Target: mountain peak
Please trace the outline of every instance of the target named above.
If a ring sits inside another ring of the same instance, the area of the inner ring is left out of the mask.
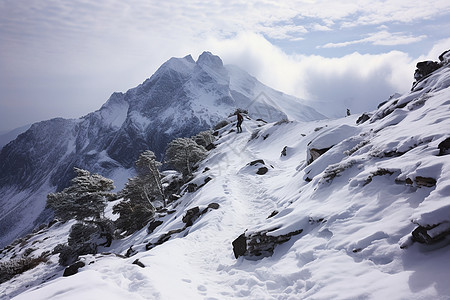
[[[190,53],[189,55],[187,55],[184,57],[182,58],[190,63],[195,63],[194,59],[192,57]]]
[[[216,55],[214,55],[210,52],[208,51],[204,51],[199,57],[197,61],[197,64],[200,65],[204,65],[208,66],[212,68],[219,68],[223,67],[223,63],[220,57]]]

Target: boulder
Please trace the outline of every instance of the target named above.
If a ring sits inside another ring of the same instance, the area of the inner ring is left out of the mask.
[[[450,50],[448,50],[444,51],[439,57],[439,61],[440,59],[441,64],[446,63],[450,60]]]
[[[147,231],[149,234],[153,233],[154,230],[164,222],[160,220],[153,220],[149,225]]]
[[[433,61],[423,61],[417,63],[415,72],[414,77],[417,82],[423,79],[433,72],[440,68],[441,66],[442,65],[437,62]]]
[[[131,264],[137,265],[142,268],[145,268],[145,265],[137,259]]]
[[[192,226],[193,222],[200,216],[200,210],[198,206],[187,210],[187,211],[185,215],[183,216],[182,220],[186,225],[187,226]]]
[[[189,183],[187,186],[187,191],[191,193],[195,192],[196,191],[198,186],[194,183]]]
[[[276,236],[266,235],[273,230],[267,230],[259,232],[254,232],[247,236],[245,233],[240,235],[239,237],[232,242],[233,247],[233,251],[236,258],[242,256],[247,259],[254,260],[261,259],[265,257],[269,257],[273,255],[275,247],[280,244],[284,243],[290,240],[292,236],[300,234],[304,231],[301,229],[282,235]]]
[[[85,266],[85,263],[81,261],[78,261],[74,263],[66,268],[63,274],[63,277],[66,277],[71,276],[75,274],[77,274],[79,269]]]
[[[268,168],[266,167],[260,167],[256,173],[256,174],[261,175],[263,175],[267,173],[268,172]]]
[[[415,179],[416,185],[419,187],[432,187],[436,185],[436,179],[430,177],[426,177],[418,176]]]
[[[207,209],[217,209],[221,206],[217,203],[210,203],[207,207]]]
[[[439,152],[438,156],[441,156],[450,154],[450,138],[446,138],[445,140],[441,142],[438,146]]]
[[[443,222],[445,223],[440,223],[436,225],[429,226],[425,226],[419,225],[412,233],[412,237],[414,241],[421,243],[430,245],[439,242],[445,238],[445,237],[450,235],[450,222]]]
[[[255,160],[251,162],[247,165],[252,166],[259,164],[265,165],[263,164],[265,164],[264,160],[260,159],[256,160]]]
[[[204,148],[208,151],[215,149],[216,147],[213,143],[211,143],[209,144]]]
[[[319,149],[313,148],[309,149],[309,159],[307,163],[308,165],[310,164],[319,157],[325,153],[330,149],[333,147],[329,147],[327,148]]]
[[[245,256],[243,255],[246,253],[247,247],[247,240],[244,232],[243,234],[242,234],[232,242],[233,249],[234,255],[236,259],[241,256]]]
[[[358,125],[363,123],[370,119],[371,115],[371,114],[364,113],[357,119],[356,124]]]
[[[221,206],[217,203],[212,202],[207,207],[201,210],[198,206],[192,208],[186,211],[186,214],[182,218],[182,222],[185,223],[184,227],[168,231],[160,236],[156,242],[150,242],[146,244],[146,250],[149,250],[168,241],[172,236],[172,235],[183,232],[184,230],[193,225],[194,222],[201,216],[206,213],[211,209],[217,209]]]

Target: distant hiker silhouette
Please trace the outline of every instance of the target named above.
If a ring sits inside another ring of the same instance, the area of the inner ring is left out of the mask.
[[[242,133],[242,128],[241,126],[243,121],[243,117],[239,112],[239,111],[236,112],[237,118],[237,133]]]

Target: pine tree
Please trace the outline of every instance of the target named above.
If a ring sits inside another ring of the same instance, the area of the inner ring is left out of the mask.
[[[53,209],[56,217],[62,221],[66,221],[72,219],[80,220],[93,219],[101,219],[103,216],[107,201],[112,199],[116,196],[109,191],[114,189],[113,181],[97,174],[90,174],[90,172],[79,168],[74,168],[77,175],[72,181],[72,185],[65,189],[61,192],[48,194],[47,199],[47,206]]]
[[[116,195],[110,191],[114,189],[113,181],[97,174],[90,174],[90,172],[79,168],[74,168],[77,175],[72,181],[72,185],[60,192],[56,193],[52,193],[47,196],[47,206],[53,209],[56,217],[63,221],[74,219],[79,221],[72,226],[67,244],[60,244],[54,249],[54,253],[60,253],[60,264],[65,265],[69,264],[75,261],[79,255],[90,254],[96,254],[98,246],[110,246],[113,238],[115,229],[111,220],[104,217],[104,211],[107,201],[115,199]]]
[[[165,206],[165,197],[163,187],[161,181],[161,175],[159,169],[161,166],[163,164],[156,160],[155,154],[151,151],[147,150],[142,153],[141,154],[136,162],[138,174],[142,179],[145,183],[145,189],[147,196],[147,200],[149,194],[158,196],[159,198],[163,200]]]
[[[115,222],[118,228],[128,232],[134,232],[140,229],[154,216],[156,209],[154,204],[156,200],[161,200],[166,204],[164,189],[161,182],[161,177],[159,170],[162,164],[156,160],[155,154],[151,151],[147,150],[140,155],[136,163],[137,176],[129,179],[123,190],[119,192],[119,196],[125,199],[114,206],[113,211],[114,214],[121,214]]]
[[[192,169],[195,165],[206,157],[206,149],[202,146],[196,143],[193,139],[189,138],[178,138],[170,142],[166,151],[166,162],[180,172],[186,177],[192,175]]]

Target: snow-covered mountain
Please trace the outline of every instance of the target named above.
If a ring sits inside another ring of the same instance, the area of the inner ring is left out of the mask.
[[[222,60],[209,52],[204,52],[195,63],[190,55],[183,58],[172,58],[165,63],[148,79],[140,85],[123,93],[114,93],[100,109],[79,119],[54,119],[33,124],[29,129],[3,148],[0,155],[0,247],[29,231],[48,217],[47,213],[39,214],[44,211],[47,193],[64,188],[74,176],[73,167],[79,167],[114,179],[117,186],[121,186],[133,171],[133,165],[139,154],[145,150],[150,149],[161,159],[168,142],[177,137],[192,136],[199,132],[210,128],[238,108],[247,109],[251,116],[269,121],[275,121],[288,118],[304,121],[325,118],[313,109],[301,104],[300,100],[269,88],[236,66],[224,66]]]
[[[31,124],[27,124],[29,125],[22,126],[18,128],[0,133],[0,149],[2,148],[11,141],[12,141],[17,138],[18,135],[24,132],[30,128]]]
[[[244,121],[242,134],[236,134],[231,124],[219,130],[215,148],[201,164],[191,184],[199,188],[187,192],[168,209],[172,213],[160,218],[163,223],[114,242],[103,254],[82,256],[78,273],[69,277],[60,277],[65,269],[57,265],[57,255],[50,256],[49,261],[0,285],[0,295],[6,299],[92,299],[100,297],[111,299],[430,299],[449,299],[450,222],[450,71],[447,54],[441,67],[420,79],[410,93],[390,99],[374,112],[340,119],[305,122],[300,121],[267,123],[253,119]],[[25,255],[37,257],[65,240],[72,222],[56,224],[24,238],[0,253],[1,261]]]

